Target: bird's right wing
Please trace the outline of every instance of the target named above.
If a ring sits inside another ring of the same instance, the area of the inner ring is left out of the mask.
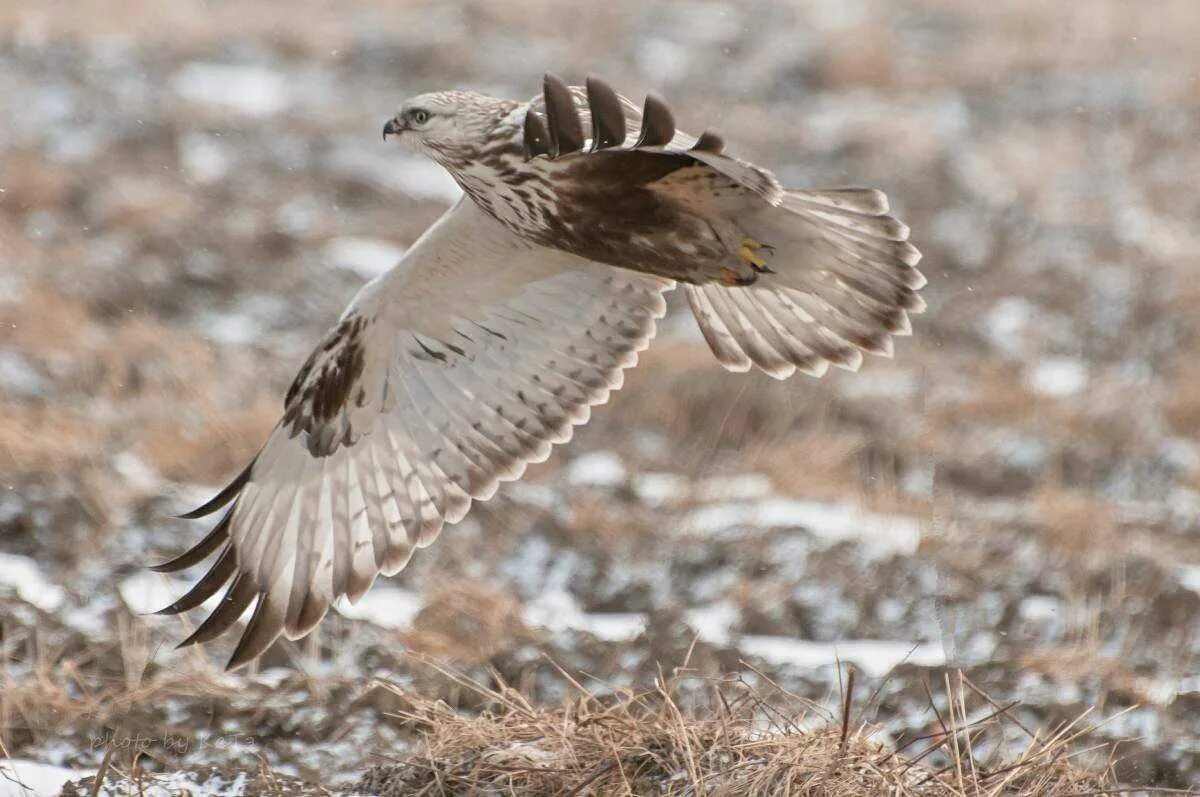
[[[184,644],[209,640],[231,627],[253,600],[257,607],[230,662],[231,668],[259,656],[281,632],[294,639],[313,628],[339,596],[360,597],[379,573],[392,574],[405,566],[415,548],[430,544],[444,524],[462,519],[472,500],[490,498],[500,481],[518,478],[528,463],[540,461],[622,383],[622,369],[632,366],[653,335],[672,281],[603,266],[521,241],[467,200],[456,205],[418,240],[394,269],[365,286],[301,370],[287,396],[283,418],[253,462],[219,496],[186,517],[198,517],[232,504],[213,531],[185,554],[155,569],[179,571],[215,554],[215,562],[192,590],[163,612],[174,613],[194,608],[228,584],[223,601]]]

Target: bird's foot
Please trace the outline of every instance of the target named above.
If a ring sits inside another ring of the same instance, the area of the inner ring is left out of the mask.
[[[774,248],[769,245],[762,243],[751,237],[744,237],[737,253],[738,259],[760,272],[771,273],[766,260],[762,253],[769,255],[774,252]]]
[[[748,275],[743,274],[736,270],[731,268],[723,267],[720,271],[719,282],[726,287],[741,287],[751,285],[757,281],[759,273],[757,269],[752,269]]]

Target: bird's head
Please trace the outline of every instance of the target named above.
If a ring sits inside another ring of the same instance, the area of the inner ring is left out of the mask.
[[[403,144],[431,158],[448,169],[454,170],[473,160],[486,145],[500,122],[508,116],[517,104],[469,91],[444,91],[418,95],[404,101],[396,115],[385,123],[382,136],[397,135]]]

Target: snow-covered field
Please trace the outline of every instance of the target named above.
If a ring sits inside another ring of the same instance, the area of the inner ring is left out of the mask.
[[[934,727],[948,672],[960,669],[1029,729],[1054,726],[1092,708],[1090,744],[1118,739],[1116,773],[1130,784],[1200,788],[1200,192],[1199,8],[1185,1],[955,4],[934,0],[616,3],[576,13],[560,4],[418,3],[133,5],[81,0],[71,14],[0,0],[0,794],[57,793],[63,782],[100,769],[165,773],[157,788],[236,794],[242,770],[336,787],[420,741],[380,679],[472,711],[480,701],[443,671],[508,682],[539,706],[557,704],[577,679],[601,695],[640,687],[684,664],[699,677],[738,674],[835,708],[848,665],[859,671],[860,718],[895,746]],[[379,141],[378,129],[404,95],[458,85],[516,97],[533,95],[546,68],[575,80],[592,70],[632,96],[654,88],[671,100],[682,128],[717,128],[740,154],[773,167],[789,185],[869,184],[885,189],[925,255],[928,309],[890,360],[870,359],[859,373],[786,381],[722,372],[679,306],[624,387],[571,444],[454,527],[356,605],[338,606],[313,638],[275,646],[255,670],[221,674],[230,641],[174,652],[197,620],[150,616],[187,587],[142,568],[187,548],[207,527],[170,517],[204,499],[250,457],[274,422],[291,375],[360,284],[386,268],[458,194],[440,170]]]

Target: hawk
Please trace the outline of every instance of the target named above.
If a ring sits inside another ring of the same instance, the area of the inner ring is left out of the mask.
[[[393,268],[365,285],[300,370],[286,395],[283,416],[253,461],[214,498],[183,518],[198,518],[225,509],[215,528],[189,550],[154,570],[177,572],[214,556],[214,563],[190,590],[161,613],[193,610],[224,587],[219,604],[180,646],[213,639],[233,625],[253,601],[255,609],[227,666],[236,667],[258,657],[281,633],[296,639],[315,627],[337,598],[361,598],[379,574],[394,574],[471,506],[546,457],[614,391],[654,334],[669,291],[680,285],[702,333],[719,362],[732,372],[757,368],[779,379],[800,371],[820,377],[830,364],[855,371],[866,352],[891,356],[892,336],[910,333],[908,313],[921,312],[919,254],[880,191],[857,188],[786,190],[770,172],[726,153],[723,140],[712,131],[695,138],[676,130],[671,110],[652,93],[640,109],[597,78],[574,88],[547,74],[541,95],[525,103],[460,91],[424,94],[405,101],[382,130],[446,168],[465,195],[421,236]]]

